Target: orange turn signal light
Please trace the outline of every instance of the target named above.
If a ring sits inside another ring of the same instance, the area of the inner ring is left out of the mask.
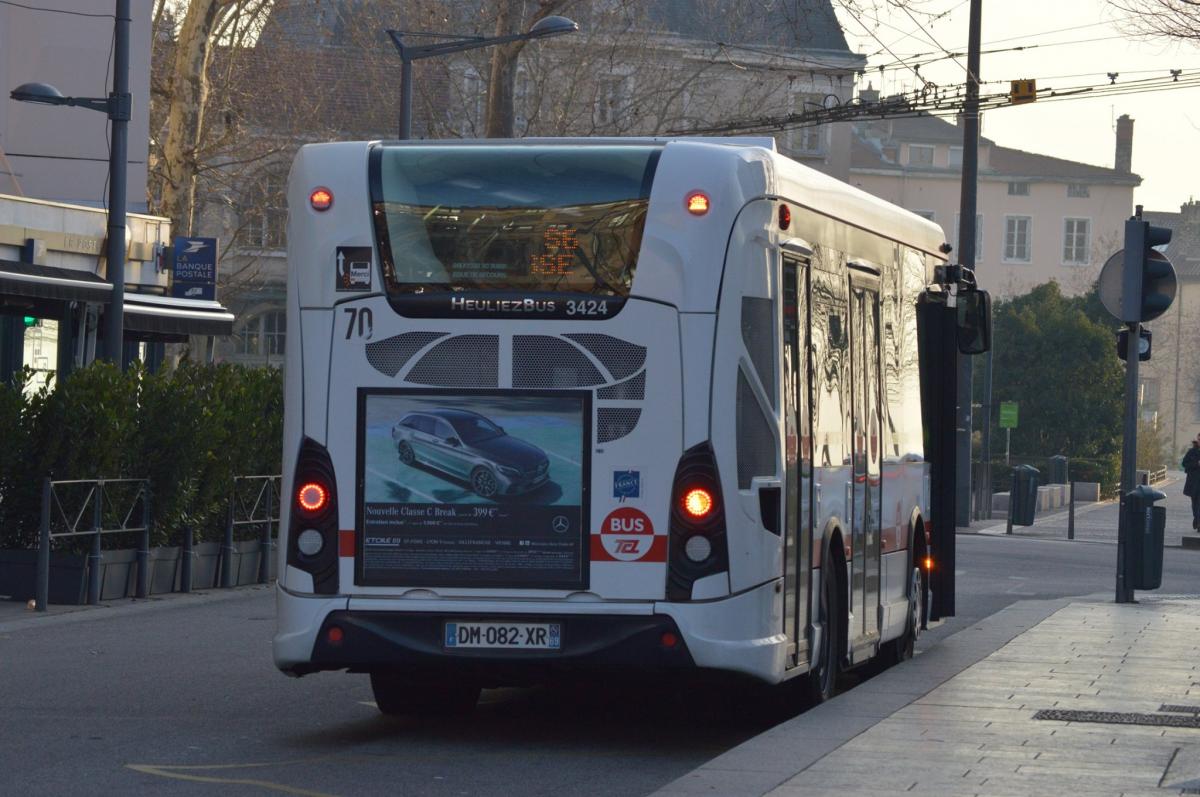
[[[694,519],[701,519],[708,516],[712,512],[716,502],[711,492],[704,488],[696,487],[688,490],[683,496],[683,510]]]
[[[687,211],[692,214],[698,216],[706,214],[709,210],[710,206],[710,199],[705,193],[697,191],[688,195],[686,202]]]
[[[329,209],[333,203],[333,194],[329,189],[322,187],[318,187],[313,190],[310,195],[310,204],[313,209],[319,211],[324,211]]]

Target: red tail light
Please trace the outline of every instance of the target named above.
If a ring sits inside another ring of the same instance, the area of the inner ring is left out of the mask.
[[[333,195],[329,189],[322,187],[318,187],[311,192],[310,197],[310,204],[313,209],[319,211],[324,211],[329,209],[333,203]]]
[[[322,484],[315,482],[309,482],[302,485],[297,493],[297,502],[300,508],[310,513],[320,512],[328,504],[329,492]]]

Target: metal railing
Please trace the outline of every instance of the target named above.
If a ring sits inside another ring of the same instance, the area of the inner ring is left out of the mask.
[[[36,588],[36,611],[47,611],[49,593],[51,540],[62,538],[92,536],[91,548],[87,558],[87,604],[94,605],[99,603],[101,592],[101,539],[104,534],[141,532],[136,555],[137,568],[136,597],[143,598],[149,594],[149,544],[152,528],[151,501],[148,479],[53,480],[48,477],[43,480]],[[60,488],[78,485],[83,491],[82,498],[63,495]],[[112,485],[133,485],[132,489],[109,490]],[[135,513],[140,506],[141,511],[135,519]],[[72,498],[79,500],[77,507]]]
[[[280,521],[277,513],[279,492],[281,485],[281,475],[236,476],[230,496],[224,539],[221,550],[221,587],[230,587],[234,585],[233,561],[235,528],[242,526],[260,526],[258,583],[268,583],[271,554],[273,549],[272,525]]]

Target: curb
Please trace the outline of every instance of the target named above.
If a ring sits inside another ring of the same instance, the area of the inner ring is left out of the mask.
[[[1018,602],[952,635],[912,659],[886,671],[823,704],[810,709],[724,753],[656,791],[651,797],[693,797],[697,795],[721,795],[731,797],[762,797],[836,749],[980,661],[1069,604],[1091,600],[1100,596],[1078,596],[1069,598]]]
[[[275,583],[258,584],[183,593],[170,593],[143,599],[127,599],[91,606],[77,606],[65,607],[45,613],[23,612],[20,619],[0,621],[0,634],[53,625],[109,619],[148,612],[185,608],[233,600],[268,590],[274,591]]]

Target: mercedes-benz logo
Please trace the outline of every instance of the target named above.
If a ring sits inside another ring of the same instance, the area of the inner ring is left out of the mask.
[[[569,530],[570,526],[570,521],[566,516],[558,515],[553,518],[552,523],[552,529],[558,533],[563,533]]]

